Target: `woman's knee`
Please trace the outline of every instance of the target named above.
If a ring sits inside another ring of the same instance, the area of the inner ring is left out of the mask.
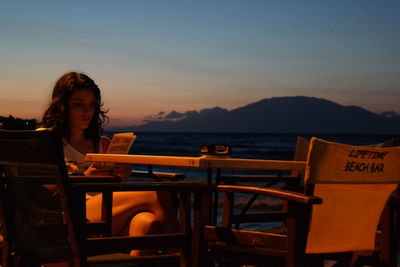
[[[129,231],[131,235],[139,235],[152,234],[156,234],[161,232],[161,225],[159,220],[155,214],[151,212],[140,212],[133,217],[130,224],[130,229]]]
[[[153,224],[158,222],[158,218],[157,217],[154,213],[147,211],[143,212],[141,212],[135,215],[132,220],[134,221],[141,222],[147,224]]]

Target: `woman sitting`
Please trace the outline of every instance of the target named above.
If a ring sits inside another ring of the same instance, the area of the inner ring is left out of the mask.
[[[93,165],[88,169],[90,163],[84,162],[85,153],[101,153],[107,150],[110,140],[102,135],[102,126],[108,119],[103,108],[100,89],[92,79],[83,73],[69,72],[59,78],[53,89],[51,101],[43,115],[43,127],[54,127],[63,138],[65,159],[70,173],[83,173],[88,176],[95,175],[116,175],[124,179],[130,175],[131,166],[126,164],[115,164],[112,168]],[[175,232],[177,228],[177,220],[167,192],[142,191],[144,192],[114,192],[112,214],[113,218],[112,235],[124,235],[137,236],[151,234]],[[87,196],[87,219],[91,222],[101,221],[102,197],[101,193],[91,197]],[[147,252],[135,250],[130,253],[133,255],[141,255]]]

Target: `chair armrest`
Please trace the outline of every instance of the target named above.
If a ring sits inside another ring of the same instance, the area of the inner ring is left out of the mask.
[[[298,176],[286,175],[273,174],[257,175],[245,175],[241,174],[239,175],[222,175],[216,178],[218,179],[225,182],[235,181],[244,182],[261,182],[265,181],[267,182],[273,180],[271,181],[280,180],[284,181],[298,180]]]
[[[308,196],[302,193],[295,192],[286,190],[271,188],[263,188],[244,186],[220,185],[212,188],[216,190],[224,192],[241,193],[252,194],[256,194],[274,197],[290,201],[298,202],[304,204],[322,204],[322,199],[318,197],[312,196]]]
[[[273,175],[229,175],[225,176],[225,175],[217,177],[216,181],[218,184],[222,182],[226,184],[230,184],[232,185],[238,183],[267,183],[267,187],[268,186],[278,183],[284,183],[290,186],[300,186],[302,178],[298,177],[299,176],[285,175],[280,175],[277,174]]]

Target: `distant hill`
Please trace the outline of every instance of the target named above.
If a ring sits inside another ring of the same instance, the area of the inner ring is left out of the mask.
[[[356,106],[345,106],[323,99],[312,97],[296,96],[298,97],[280,97],[268,98],[230,111],[217,107],[216,108],[204,110],[208,112],[187,112],[183,119],[173,120],[151,121],[139,126],[129,127],[135,131],[180,132],[233,132],[238,133],[242,132],[259,133],[342,133],[355,134],[359,133],[370,134],[400,134],[400,123],[399,116],[391,114],[377,114]]]

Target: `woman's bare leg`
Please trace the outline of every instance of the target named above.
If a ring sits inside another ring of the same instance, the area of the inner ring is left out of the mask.
[[[129,229],[129,236],[138,236],[155,234],[159,234],[161,231],[161,225],[154,213],[148,212],[140,212],[132,218]],[[132,250],[130,254],[133,256],[145,255],[154,254],[157,252],[153,250]]]
[[[134,192],[113,192],[113,211],[112,209],[113,220],[112,231],[113,235],[129,234],[130,230],[131,221],[134,216],[139,213],[145,211],[153,213],[161,225],[161,233],[169,233],[177,230],[178,223],[168,192],[142,191],[136,191]],[[101,220],[102,197],[100,194],[86,201],[87,209],[87,219],[92,222]]]

